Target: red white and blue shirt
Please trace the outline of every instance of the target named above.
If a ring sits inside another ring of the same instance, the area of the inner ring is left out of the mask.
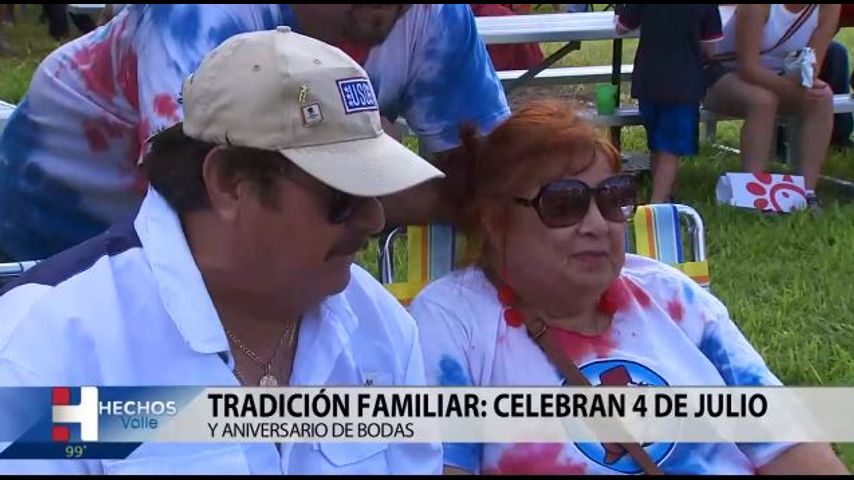
[[[606,334],[593,337],[553,329],[566,353],[594,386],[650,385],[655,386],[760,386],[781,384],[733,322],[721,302],[676,269],[643,257],[628,255],[620,278],[609,288],[608,300],[617,311]],[[429,383],[446,386],[561,385],[566,381],[522,327],[511,327],[503,318],[498,294],[481,270],[471,268],[454,273],[429,285],[409,307],[419,326]],[[611,444],[573,443],[567,444],[444,444],[445,463],[475,473],[528,474],[634,474],[643,472],[623,448]],[[644,447],[651,457],[667,474],[751,474],[788,448],[791,444],[679,443],[653,443]]]
[[[149,136],[182,120],[180,93],[183,80],[195,70],[207,53],[236,33],[273,29],[284,24],[299,32],[300,28],[290,5],[229,4],[131,4],[105,26],[62,47],[49,55],[36,71],[28,93],[7,124],[0,145],[0,251],[17,260],[39,260],[100,233],[109,225],[132,216],[145,193],[146,183],[137,165],[142,146]],[[365,67],[374,87],[382,115],[391,120],[402,117],[419,137],[424,151],[439,152],[459,146],[459,125],[470,121],[486,132],[509,115],[507,101],[479,35],[469,5],[414,4],[397,23],[384,43],[367,50],[341,46]]]

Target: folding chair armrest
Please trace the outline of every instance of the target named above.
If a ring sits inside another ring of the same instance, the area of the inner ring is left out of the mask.
[[[709,267],[706,254],[705,229],[703,220],[699,213],[690,206],[678,204],[655,204],[640,206],[632,224],[638,254],[666,263],[682,271],[706,289],[710,286]],[[691,255],[687,256],[682,247],[681,218],[686,218],[690,237]]]
[[[386,284],[394,283],[395,271],[394,273],[393,247],[395,239],[400,235],[405,234],[406,230],[402,227],[398,227],[387,233],[384,237],[380,239],[381,248],[380,253],[380,279],[381,283]]]
[[[691,222],[691,230],[693,252],[694,262],[705,262],[707,258],[706,254],[705,235],[705,229],[703,220],[699,213],[694,209],[686,205],[678,204],[676,206],[678,212],[688,217]]]
[[[37,264],[37,261],[30,261],[26,262],[17,262],[0,264],[0,279],[7,279],[16,278]]]

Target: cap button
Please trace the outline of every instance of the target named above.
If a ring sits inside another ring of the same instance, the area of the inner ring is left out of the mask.
[[[290,26],[278,26],[277,29],[278,32],[284,33],[288,33],[292,31]]]

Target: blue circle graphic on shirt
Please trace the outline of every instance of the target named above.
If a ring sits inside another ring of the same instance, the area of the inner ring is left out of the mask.
[[[622,360],[602,360],[583,365],[580,370],[593,386],[609,386],[613,387],[630,386],[670,386],[659,374],[649,368],[637,362]],[[590,460],[606,468],[627,474],[643,473],[643,469],[639,466],[623,448],[616,444],[588,443],[575,443],[576,447]],[[660,465],[674,449],[675,443],[651,443],[642,445],[655,464]]]

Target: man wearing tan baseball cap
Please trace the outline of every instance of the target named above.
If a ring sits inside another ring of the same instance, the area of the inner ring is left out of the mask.
[[[362,68],[337,48],[284,29],[236,35],[212,52],[183,86],[184,122],[154,136],[144,165],[152,185],[135,219],[36,266],[12,285],[0,299],[0,317],[11,327],[0,331],[0,386],[238,385],[274,387],[278,385],[422,385],[426,382],[415,322],[375,279],[352,263],[355,255],[384,224],[383,209],[375,197],[397,192],[441,176],[439,171],[383,134],[371,83]],[[0,462],[0,471],[119,473],[178,473],[369,474],[442,473],[442,452],[439,444],[387,443],[143,444],[122,461]]]
[[[279,152],[304,171],[333,188],[352,195],[367,197],[385,196],[443,176],[441,172],[383,132],[373,89],[367,75],[357,63],[337,49],[328,47],[320,41],[292,32],[289,27],[279,27],[276,32],[256,35],[242,35],[213,52],[203,63],[201,68],[184,83],[184,133],[191,138],[215,144],[247,147]]]

